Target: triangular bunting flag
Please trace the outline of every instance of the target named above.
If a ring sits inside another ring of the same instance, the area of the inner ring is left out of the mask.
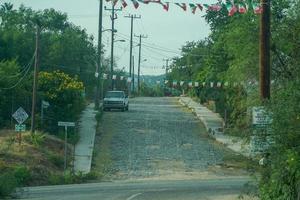
[[[191,9],[193,14],[195,14],[197,7],[195,4],[189,3],[189,5]]]
[[[217,12],[221,10],[222,8],[222,6],[218,4],[208,5],[209,4],[204,4],[204,7],[209,11],[217,11]]]
[[[169,2],[164,3],[166,4],[161,3],[163,7],[164,10],[168,11],[169,9]]]
[[[239,3],[238,8],[239,13],[242,13],[243,14],[247,12],[247,9],[245,3]]]
[[[137,0],[142,3],[147,4],[151,1],[149,0]]]
[[[114,7],[115,5],[116,7],[116,5],[118,1],[119,0],[113,0]]]
[[[139,6],[139,5],[138,1],[134,0],[131,0],[136,10],[138,8]]]
[[[201,11],[203,10],[203,6],[200,4],[196,4]]]
[[[258,3],[256,2],[252,2],[252,4],[253,10],[255,14],[261,14],[263,10],[262,6]]]
[[[128,4],[127,4],[125,0],[121,0],[122,2],[123,9],[124,8],[126,8]]]
[[[185,11],[187,10],[187,7],[185,3],[176,3],[174,4],[180,7]]]

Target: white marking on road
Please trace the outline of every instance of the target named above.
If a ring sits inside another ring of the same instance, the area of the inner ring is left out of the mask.
[[[126,200],[131,200],[138,196],[142,195],[142,193],[139,193],[135,194],[127,198]]]

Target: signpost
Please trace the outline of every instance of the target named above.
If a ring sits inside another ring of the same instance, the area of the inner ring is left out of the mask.
[[[67,166],[67,139],[68,127],[75,127],[75,123],[73,122],[63,122],[59,121],[58,124],[58,126],[65,127],[65,139],[64,144],[65,142],[64,147],[64,171],[66,170]]]
[[[19,123],[15,125],[15,131],[19,133],[18,135],[19,145],[21,145],[22,138],[21,133],[26,131],[26,126],[27,125],[23,124],[28,118],[29,117],[25,110],[21,107],[11,116]]]

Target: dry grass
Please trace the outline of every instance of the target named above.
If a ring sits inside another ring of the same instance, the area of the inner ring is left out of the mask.
[[[0,170],[7,170],[12,169],[16,167],[26,167],[31,173],[31,178],[30,185],[38,185],[47,184],[49,180],[49,176],[53,174],[62,174],[63,170],[62,164],[64,153],[64,145],[63,141],[52,136],[46,135],[37,143],[33,143],[29,132],[22,133],[22,138],[21,145],[19,144],[18,135],[14,131],[8,130],[0,130]],[[69,152],[72,152],[69,146]]]

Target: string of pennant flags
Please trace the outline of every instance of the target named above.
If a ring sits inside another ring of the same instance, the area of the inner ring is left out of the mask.
[[[218,2],[213,4],[190,3],[186,3],[170,2],[159,0],[105,0],[108,2],[112,2],[115,6],[119,1],[124,9],[125,9],[128,5],[127,1],[130,1],[133,5],[136,10],[140,7],[140,4],[148,4],[153,3],[161,5],[162,7],[165,11],[169,11],[170,7],[171,4],[175,5],[184,11],[191,10],[191,13],[195,14],[197,10],[204,11],[204,10],[209,11],[217,12],[221,11],[224,6],[226,8],[228,12],[228,16],[232,16],[237,13],[241,13],[242,14],[247,13],[250,9],[251,11],[252,9],[255,14],[261,14],[263,10],[261,3],[257,0],[218,0]]]
[[[163,80],[161,81],[160,80],[156,81],[157,86],[158,85],[163,85],[177,87],[183,87],[187,86],[190,88],[205,87],[216,88],[229,87],[248,86],[257,86],[259,85],[258,81],[251,81],[245,82],[247,81],[235,82],[214,81],[206,82],[208,81],[203,82],[193,81],[189,81]],[[112,80],[116,80],[127,81],[125,82],[130,83],[132,82],[132,78],[130,77],[113,75],[111,78]],[[103,79],[105,80],[109,79],[108,74],[103,74]],[[271,84],[274,84],[274,81],[272,81]]]

